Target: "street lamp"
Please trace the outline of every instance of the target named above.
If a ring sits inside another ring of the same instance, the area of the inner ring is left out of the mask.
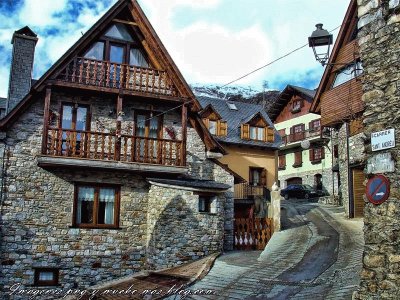
[[[333,35],[331,34],[326,30],[322,28],[324,24],[318,23],[320,24],[316,24],[316,30],[312,32],[311,36],[308,39],[309,43],[309,47],[312,47],[316,60],[320,62],[324,67],[329,58],[330,45],[333,43]],[[316,47],[321,47],[320,50],[324,50],[319,53],[317,52]]]

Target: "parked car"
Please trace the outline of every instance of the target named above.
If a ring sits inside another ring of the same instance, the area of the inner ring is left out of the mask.
[[[318,193],[309,185],[299,184],[292,184],[285,187],[287,188],[282,189],[280,193],[286,200],[290,198],[300,198],[307,199],[315,197],[318,197]]]

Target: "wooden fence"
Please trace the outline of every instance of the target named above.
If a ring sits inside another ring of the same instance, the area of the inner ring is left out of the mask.
[[[235,249],[240,250],[263,250],[267,244],[271,237],[274,231],[272,218],[237,218],[234,222],[234,245]]]

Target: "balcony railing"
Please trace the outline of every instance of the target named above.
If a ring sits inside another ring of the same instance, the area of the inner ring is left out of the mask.
[[[177,96],[177,91],[169,77],[166,71],[123,64],[114,63],[107,61],[102,61],[77,57],[67,66],[59,76],[58,79],[63,81],[91,86],[110,88],[121,89],[165,95],[173,96]]]
[[[125,135],[120,135],[113,133],[98,132],[50,128],[48,132],[46,149],[44,155],[59,157],[67,157],[83,159],[106,160],[110,161],[133,162],[154,164],[176,166],[182,166],[185,164],[182,158],[182,141],[151,138]]]
[[[266,188],[263,186],[254,186],[247,183],[242,183],[238,184],[234,184],[234,199],[247,199],[252,198],[255,196],[261,196],[265,197],[266,195]]]
[[[317,129],[298,132],[292,134],[286,135],[282,137],[283,145],[287,145],[288,144],[298,142],[307,139],[311,138],[320,137],[321,135],[321,129],[319,128],[315,128]]]

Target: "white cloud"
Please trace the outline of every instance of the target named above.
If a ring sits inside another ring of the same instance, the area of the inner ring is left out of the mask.
[[[55,14],[63,11],[67,4],[67,0],[39,0],[41,1],[33,0],[25,0],[24,4],[22,8],[19,13],[19,18],[21,23],[29,24],[29,26],[46,26],[53,25],[57,24],[58,19]]]

